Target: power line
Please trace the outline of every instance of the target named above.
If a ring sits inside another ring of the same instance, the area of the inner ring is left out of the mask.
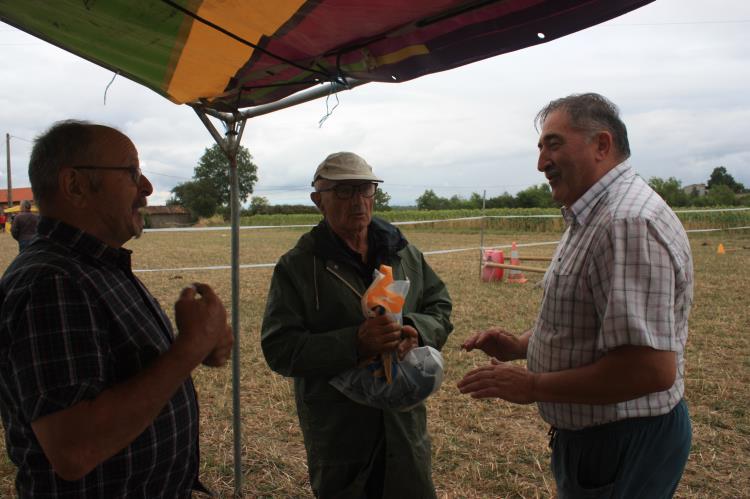
[[[150,175],[155,175],[172,178],[183,180],[191,180],[191,178],[189,177],[171,175],[148,170],[142,170],[142,172],[147,174]]]

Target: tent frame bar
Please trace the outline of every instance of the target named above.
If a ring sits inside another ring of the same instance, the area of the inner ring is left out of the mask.
[[[218,111],[207,105],[198,103],[190,104],[197,111],[199,108],[204,113],[217,119],[226,124],[230,124],[240,120],[245,120],[267,114],[313,100],[345,90],[349,90],[361,85],[368,83],[368,81],[345,77],[339,80],[328,82],[325,84],[305,90],[273,102],[252,107],[232,113]]]

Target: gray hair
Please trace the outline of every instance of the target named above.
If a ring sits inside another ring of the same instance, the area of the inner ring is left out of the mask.
[[[29,177],[33,194],[40,206],[51,200],[58,189],[58,176],[61,166],[72,166],[91,145],[94,138],[92,123],[76,120],[67,120],[54,123],[48,130],[35,139],[29,162]],[[89,175],[93,189],[97,183],[94,175]]]
[[[572,127],[580,130],[592,136],[600,131],[605,130],[611,134],[616,151],[623,160],[628,158],[631,154],[626,127],[619,115],[619,110],[616,105],[600,94],[594,93],[585,93],[583,94],[574,94],[552,101],[539,111],[535,118],[535,126],[538,132],[550,114],[555,111],[564,110],[568,114]]]
[[[32,203],[28,200],[24,200],[20,202],[20,207],[22,211],[30,211]]]

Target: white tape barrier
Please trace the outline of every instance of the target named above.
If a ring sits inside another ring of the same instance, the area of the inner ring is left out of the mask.
[[[136,269],[132,272],[148,273],[146,272],[163,272],[186,271],[196,271],[219,270],[227,270],[231,269],[231,265],[220,265],[218,266],[194,267],[173,268],[153,269]],[[238,267],[241,269],[252,268],[271,268],[275,266],[275,263],[264,263],[260,264],[242,264]]]
[[[750,229],[750,226],[745,226],[743,227],[720,228],[700,229],[696,229],[686,230],[687,233],[692,233],[713,232],[723,231],[738,230],[745,230]]]
[[[196,267],[171,268],[153,269],[134,269],[133,272],[147,273],[148,272],[165,272],[188,271],[198,271],[227,270],[232,268],[228,265],[220,265],[216,266]],[[486,246],[483,248],[478,246],[472,247],[425,251],[423,255],[438,255],[472,251],[476,251],[482,249],[506,249],[511,248],[511,245],[507,245]],[[687,233],[699,233],[714,232],[736,230],[750,230],[750,226],[742,226],[744,227],[721,228],[699,229],[686,230]],[[531,243],[525,243],[517,244],[517,247],[533,247],[555,245],[559,243],[559,239],[555,241],[550,241]],[[260,264],[243,264],[239,266],[240,269],[271,268],[275,266],[275,263],[262,263]]]
[[[537,215],[491,215],[442,219],[391,222],[395,226],[406,225],[416,225],[460,221],[467,221],[482,220],[483,218],[492,219],[506,219],[535,218],[549,219],[550,218],[561,218],[561,214],[541,214]],[[181,227],[150,229],[145,229],[144,232],[192,232],[215,231],[227,231],[231,230],[231,226],[221,226],[217,227]],[[240,226],[239,230],[258,230],[277,229],[300,228],[311,228],[318,224],[297,224],[295,225],[276,225],[254,226]],[[724,208],[697,210],[675,210],[675,213],[698,213],[749,211],[750,207],[742,207],[740,208]]]

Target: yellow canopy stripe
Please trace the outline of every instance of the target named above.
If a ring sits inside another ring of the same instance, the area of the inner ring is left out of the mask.
[[[168,87],[168,93],[175,102],[183,103],[194,101],[203,96],[221,94],[231,78],[235,76],[237,69],[246,63],[253,54],[253,49],[200,22],[192,21],[183,48],[175,65]],[[240,0],[205,0],[197,11],[197,15],[214,23],[256,45],[263,35],[272,35],[304,4],[304,0],[253,0],[253,10],[247,8],[247,2]]]

